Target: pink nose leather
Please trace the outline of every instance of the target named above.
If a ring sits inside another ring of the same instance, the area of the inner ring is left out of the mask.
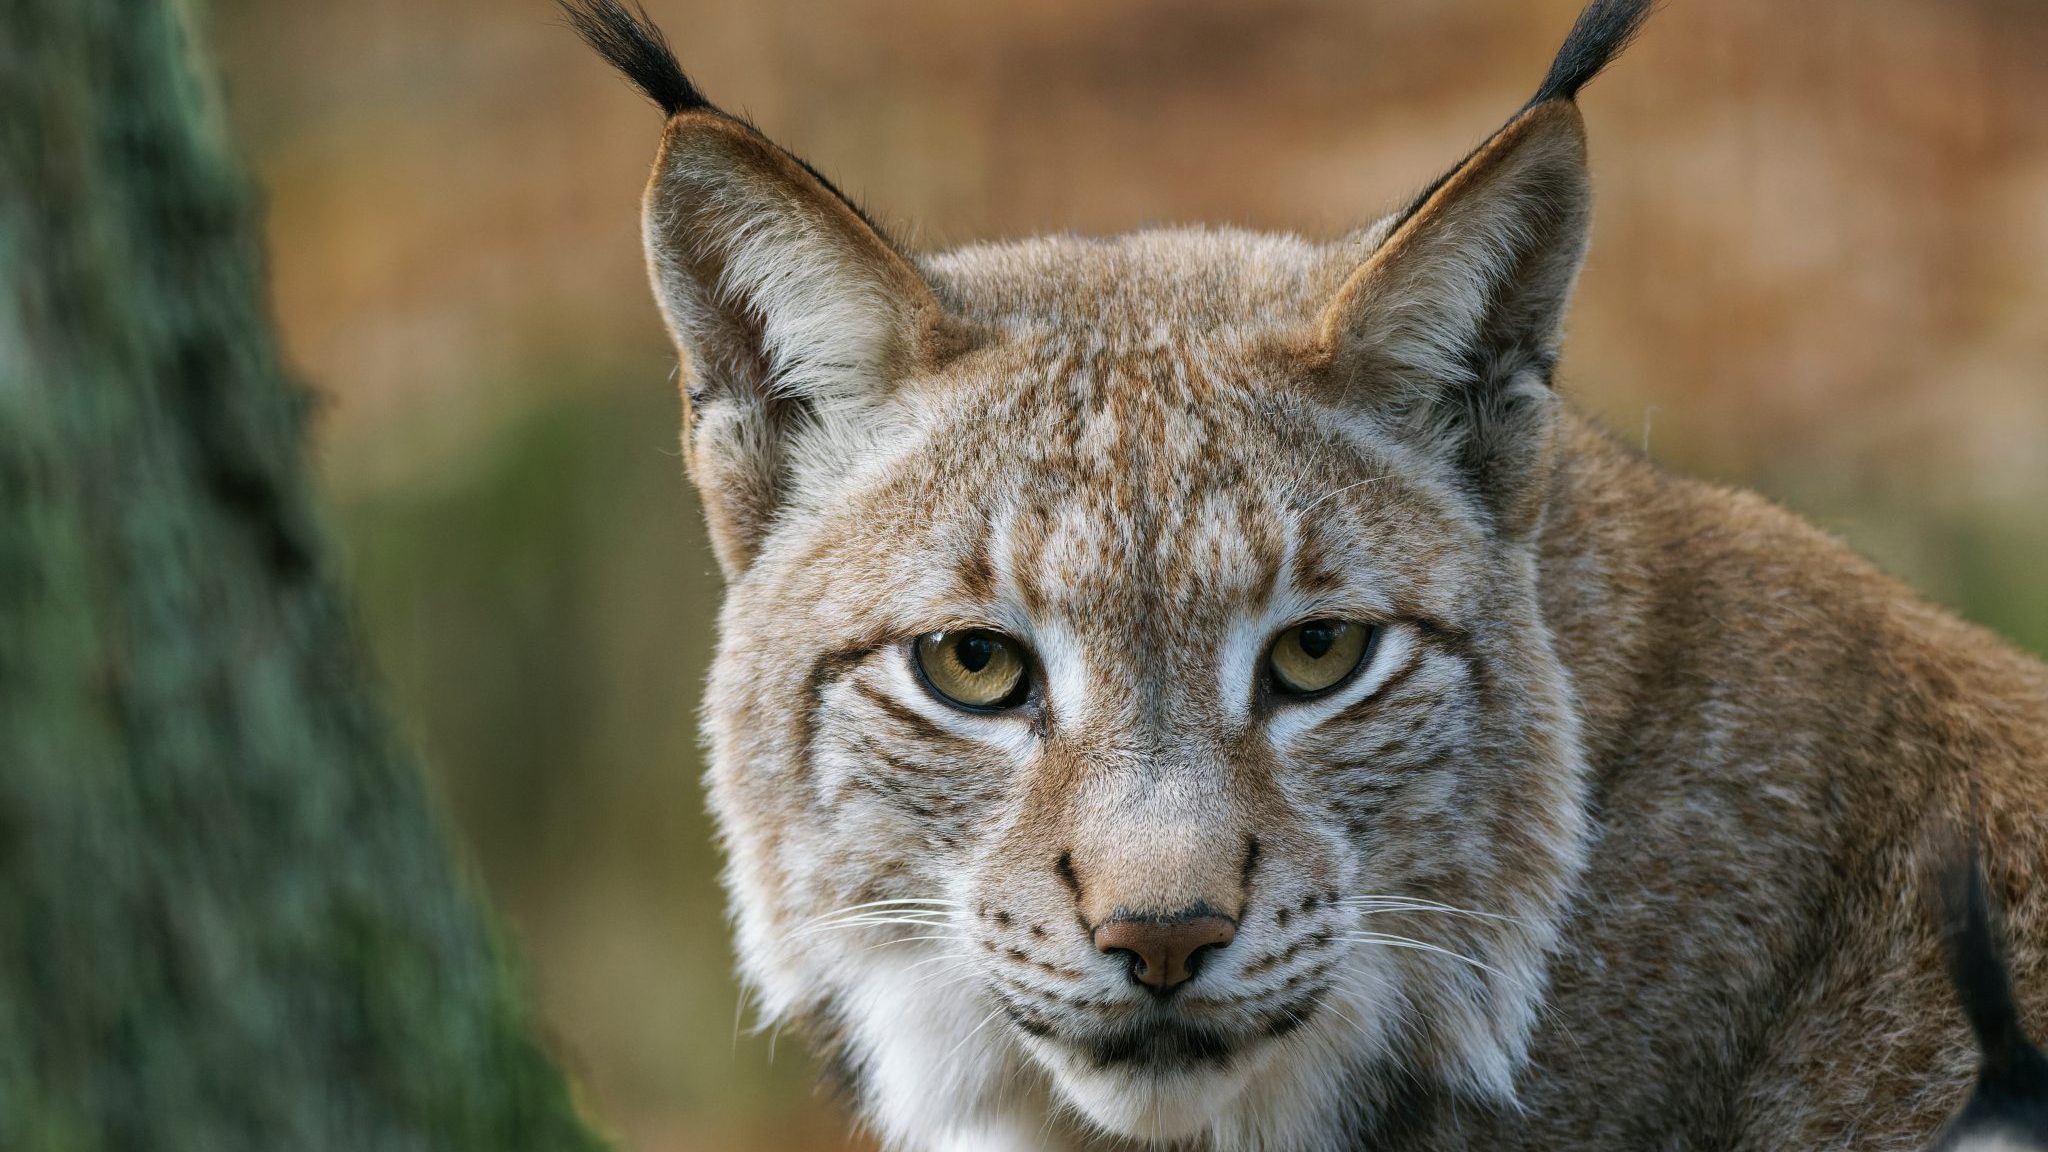
[[[1232,919],[1217,914],[1162,918],[1117,918],[1096,927],[1091,937],[1099,951],[1106,954],[1125,953],[1131,957],[1131,976],[1140,983],[1162,993],[1192,979],[1199,967],[1198,954],[1207,949],[1227,946],[1234,938],[1236,925]]]

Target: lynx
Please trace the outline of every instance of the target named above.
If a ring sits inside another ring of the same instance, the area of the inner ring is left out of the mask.
[[[741,971],[766,1020],[805,1028],[886,1146],[903,1149],[1920,1149],[1965,1099],[1977,1061],[1918,891],[1930,821],[1977,826],[2021,995],[2048,989],[2048,669],[1945,614],[1765,499],[1669,475],[1574,414],[1552,385],[1564,314],[1589,237],[1589,173],[1577,93],[1642,26],[1647,1],[1598,0],[1581,15],[1529,104],[1404,208],[1335,240],[1190,227],[908,252],[813,169],[701,95],[650,21],[610,0],[572,0],[571,21],[668,115],[643,212],[652,285],[683,362],[685,454],[727,585],[703,718]]]

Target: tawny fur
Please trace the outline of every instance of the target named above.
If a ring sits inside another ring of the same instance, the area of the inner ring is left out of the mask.
[[[600,47],[673,108],[646,216],[656,287],[686,363],[689,459],[729,582],[704,718],[742,968],[766,1021],[803,1023],[848,1077],[865,1121],[897,1148],[1455,1149],[1918,1149],[1962,1100],[1976,1063],[1918,893],[1931,824],[1975,825],[2030,1024],[2041,1033],[2048,990],[2048,673],[1998,639],[1935,609],[1828,537],[1758,497],[1669,475],[1568,412],[1548,378],[1589,219],[1582,128],[1570,95],[1640,20],[1642,6],[1605,0],[1583,22],[1610,42],[1563,56],[1536,101],[1411,208],[1333,243],[1207,228],[1032,240],[909,258],[809,170],[702,100],[642,37]],[[1090,927],[1115,912],[1162,913],[1199,904],[1235,916],[1239,933],[1164,1010],[1089,943]],[[990,716],[952,709],[921,685],[906,647],[919,634],[969,626],[1018,637],[1035,658],[1032,706]],[[1357,679],[1322,700],[1273,701],[1258,688],[1266,646],[1281,628],[1317,616],[1376,622],[1384,639]]]

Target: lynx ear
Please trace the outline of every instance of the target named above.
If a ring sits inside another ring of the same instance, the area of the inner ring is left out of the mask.
[[[776,512],[792,498],[812,470],[838,468],[874,431],[866,417],[894,383],[960,342],[925,281],[862,216],[810,170],[746,125],[713,111],[684,111],[671,118],[644,205],[644,239],[657,299],[684,360],[687,454],[721,563],[731,575],[746,567]]]
[[[686,398],[686,451],[721,565],[730,576],[747,568],[775,515],[803,489],[804,476],[837,466],[875,431],[864,418],[896,382],[961,341],[923,278],[867,218],[822,177],[746,123],[710,105],[683,74],[656,28],[611,0],[579,0],[564,5],[583,36],[671,115],[642,208],[644,238],[655,295],[682,357]]]
[[[1513,537],[1530,532],[1539,518],[1552,447],[1556,401],[1549,385],[1568,299],[1587,245],[1590,204],[1583,123],[1573,97],[1632,36],[1650,9],[1645,0],[1599,0],[1581,15],[1535,99],[1494,136],[1428,189],[1391,226],[1369,256],[1349,275],[1322,313],[1317,337],[1338,402],[1361,411],[1399,437],[1442,459],[1499,533]]]

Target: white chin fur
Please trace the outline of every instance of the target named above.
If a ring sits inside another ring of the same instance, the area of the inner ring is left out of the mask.
[[[1245,1048],[1226,1066],[1159,1071],[1136,1067],[1098,1068],[1085,1055],[1055,1042],[1021,1035],[958,973],[853,960],[836,1002],[861,1073],[865,1117],[891,1152],[1027,1152],[1042,1148],[1059,1112],[1078,1118],[1085,1127],[1147,1147],[1197,1138],[1208,1152],[1236,1152],[1280,1148],[1303,1152],[1329,1152],[1342,1146],[1348,1120],[1362,1103],[1359,1068],[1375,1056],[1386,1056],[1386,1017],[1345,997],[1343,1021],[1368,1020],[1380,1026],[1371,1032],[1319,1020],[1285,1038]]]
[[[1102,1132],[1146,1143],[1184,1139],[1205,1133],[1218,1137],[1242,1122],[1246,1087],[1265,1069],[1272,1051],[1251,1052],[1223,1070],[1200,1069],[1167,1073],[1095,1069],[1086,1059],[1059,1046],[1030,1039],[1028,1059],[1006,1021],[990,1018],[990,1008],[959,986],[934,991],[929,982],[872,971],[842,1003],[862,1068],[865,1112],[887,1148],[927,1152],[1022,1152],[1039,1147],[1053,1097]]]
[[[1199,1138],[1207,1152],[1258,1152],[1277,1148],[1296,1152],[1331,1152],[1349,1146],[1345,1135],[1360,1089],[1353,1071],[1359,1051],[1357,1036],[1307,1036],[1297,1033],[1284,1042],[1264,1044],[1239,1056],[1227,1069],[1114,1073],[1094,1069],[1085,1058],[1039,1040],[1028,1044],[1038,1063],[1051,1070],[1058,1098],[1097,1129],[1144,1147]]]
[[[1145,1070],[1102,1071],[1089,1067],[1084,1059],[1048,1046],[1033,1045],[1035,1053],[1054,1070],[1054,1081],[1060,1096],[1096,1127],[1107,1133],[1142,1141],[1182,1140],[1211,1130],[1238,1104],[1252,1072],[1239,1064],[1225,1070],[1192,1070],[1160,1072]]]
[[[862,1074],[864,1111],[888,1148],[940,1152],[970,1148],[1003,1149],[1030,1147],[1015,1138],[1035,1103],[1030,1092],[1018,1090],[1023,1058],[1010,1039],[1007,1024],[957,980],[948,984],[946,975],[875,967],[846,992],[841,1004]]]

